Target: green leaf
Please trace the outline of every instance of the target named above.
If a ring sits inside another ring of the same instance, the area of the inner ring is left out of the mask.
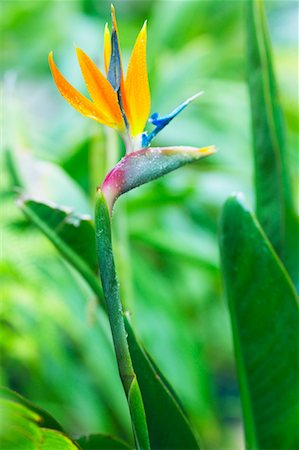
[[[22,196],[19,201],[19,205],[23,210],[26,215],[31,219],[33,215],[36,220],[40,220],[41,224],[47,224],[47,227],[53,231],[52,240],[55,233],[57,239],[73,249],[77,257],[81,257],[86,262],[88,266],[94,273],[98,273],[94,232],[94,228],[90,216],[86,215],[79,215],[74,213],[72,209],[61,207],[55,204],[36,201]],[[78,238],[78,233],[80,233],[80,241]]]
[[[221,221],[220,238],[223,274],[229,306],[243,410],[246,444],[247,449],[292,449],[299,448],[299,436],[298,419],[299,409],[298,394],[299,390],[298,341],[299,319],[298,301],[295,290],[285,270],[256,219],[244,203],[242,197],[239,195],[230,197],[225,205]]]
[[[255,172],[255,188],[257,216],[270,241],[280,257],[281,257],[295,282],[299,284],[299,273],[298,256],[299,252],[298,219],[295,212],[287,160],[284,124],[276,86],[275,76],[272,61],[270,44],[262,0],[247,0],[246,20],[247,34],[248,64],[248,76],[251,104],[253,140],[254,144]]]
[[[145,412],[143,403],[143,399],[141,394],[139,385],[136,376],[132,382],[130,388],[128,396],[128,403],[130,410],[135,437],[136,441],[136,445],[138,449],[150,449],[149,441],[149,437]]]
[[[126,321],[126,327],[130,352],[140,388],[142,395],[147,418],[151,446],[153,449],[194,450],[199,448],[197,441],[191,429],[189,422],[181,408],[179,402],[173,394],[173,390],[169,388],[169,386],[156,368],[151,359],[137,340],[128,319]]]
[[[40,419],[39,415],[22,405],[6,399],[0,398],[0,415],[1,419],[0,424],[0,437],[1,447],[7,450],[35,450],[36,446],[40,439],[40,432],[37,424]]]
[[[78,439],[76,441],[82,450],[132,450],[130,446],[122,441],[114,437],[106,435],[100,434],[95,434],[93,435],[85,436]]]
[[[90,213],[90,206],[87,198],[81,189],[67,173],[58,165],[49,161],[41,160],[33,156],[29,150],[25,150],[20,147],[6,150],[6,157],[7,167],[11,175],[12,181],[17,186],[25,192],[27,196],[33,197],[38,196],[39,200],[46,203],[53,202],[73,209],[78,213],[83,214]]]
[[[28,400],[19,394],[12,390],[5,387],[0,387],[0,398],[8,400],[13,401],[26,407],[39,416],[40,423],[42,427],[63,431],[62,426],[46,411],[32,403]]]
[[[72,211],[53,204],[46,203],[24,197],[19,198],[19,206],[25,214],[49,239],[61,253],[66,260],[74,267],[75,267],[96,293],[99,300],[102,300],[102,293],[97,276],[97,265],[95,241],[95,233],[93,224],[89,216],[76,215]]]
[[[45,429],[41,429],[41,441],[37,450],[78,450],[79,447],[65,435],[55,430]]]
[[[69,438],[59,431],[51,429],[41,428],[42,417],[34,411],[23,404],[4,398],[0,398],[0,407],[1,417],[0,428],[1,448],[8,450],[78,450],[79,447]]]
[[[146,233],[142,230],[138,230],[138,232],[131,232],[130,237],[135,241],[140,242],[144,245],[148,245],[150,248],[170,256],[171,258],[175,258],[183,263],[185,262],[189,262],[202,269],[203,267],[214,271],[218,270],[218,259],[217,248],[213,245],[214,241],[205,237],[201,240],[198,239],[198,233],[191,233],[187,234],[180,231],[171,231],[171,239],[169,239],[169,230],[152,229],[148,229]]]

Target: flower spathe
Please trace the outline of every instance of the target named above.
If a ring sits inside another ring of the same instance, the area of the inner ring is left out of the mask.
[[[135,151],[125,157],[107,174],[101,187],[101,189],[104,194],[109,208],[111,212],[116,199],[122,194],[150,181],[158,178],[182,166],[195,161],[212,154],[215,152],[214,146],[211,146],[197,149],[197,148],[186,146],[174,146],[172,147],[149,147]]]
[[[53,77],[57,87],[62,96],[80,113],[98,122],[113,128],[122,133],[128,133],[132,139],[142,133],[150,112],[150,94],[146,62],[146,21],[139,33],[134,46],[128,66],[126,78],[124,80],[122,65],[117,26],[114,9],[112,5],[112,36],[106,23],[104,33],[104,59],[106,78],[90,58],[80,49],[76,49],[77,57],[86,86],[92,101],[88,99],[79,92],[66,80],[57,67],[53,58],[53,51],[49,55],[49,62]]]
[[[104,31],[104,64],[106,76],[101,72],[93,61],[81,49],[76,48],[77,57],[86,86],[91,99],[84,96],[67,81],[56,66],[53,57],[53,51],[49,55],[49,63],[54,80],[61,95],[79,112],[86,117],[113,128],[121,134],[125,143],[127,156],[112,170],[114,176],[107,175],[103,183],[103,193],[107,192],[108,201],[111,211],[115,200],[120,194],[127,191],[126,178],[130,177],[130,189],[166,173],[182,165],[215,152],[215,147],[179,147],[149,148],[153,138],[188,105],[202,93],[199,93],[188,99],[169,114],[161,118],[156,112],[149,118],[151,101],[147,70],[146,57],[147,23],[145,21],[137,37],[128,65],[126,77],[124,77],[118,30],[114,7],[111,4],[112,28],[111,34],[107,22]],[[150,132],[143,131],[148,120],[155,128]],[[138,165],[142,172],[142,176],[135,170]],[[161,170],[159,174],[159,157],[161,161]],[[136,180],[131,179],[134,172]],[[153,168],[155,173],[150,173]],[[148,160],[148,168],[145,167]],[[137,164],[134,170],[133,164]]]

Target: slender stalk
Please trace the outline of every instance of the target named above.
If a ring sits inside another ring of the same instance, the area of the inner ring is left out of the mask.
[[[117,217],[115,217],[112,227],[112,232],[116,246],[114,249],[114,254],[117,272],[120,285],[120,297],[125,311],[132,309],[133,295],[132,277],[131,260],[129,249],[128,229],[126,209],[126,204],[124,201],[118,205]]]
[[[149,450],[150,447],[146,419],[142,397],[133,366],[127,341],[127,335],[124,323],[124,315],[120,298],[117,278],[112,247],[111,232],[111,225],[109,212],[105,198],[99,189],[96,196],[95,216],[96,238],[97,251],[103,291],[107,309],[120,377],[125,391],[129,406],[137,449]]]

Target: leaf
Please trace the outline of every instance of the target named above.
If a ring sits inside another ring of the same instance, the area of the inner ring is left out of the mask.
[[[150,229],[145,234],[143,230],[138,230],[137,233],[131,232],[130,237],[134,239],[134,241],[141,242],[153,249],[168,255],[172,258],[177,258],[178,261],[189,262],[202,269],[203,267],[214,271],[218,270],[218,254],[213,241],[205,236],[200,240],[198,232],[197,234],[189,232],[187,236],[186,233],[177,231],[171,233],[171,239],[169,239],[169,230],[165,231],[157,229]]]
[[[72,210],[60,207],[54,204],[47,203],[24,197],[20,197],[18,202],[20,207],[27,217],[30,220],[44,233],[72,266],[76,268],[83,277],[89,284],[101,301],[102,293],[97,276],[97,264],[95,242],[95,232],[90,216],[74,214]]]
[[[254,143],[255,173],[255,189],[257,216],[262,226],[273,246],[286,265],[294,281],[299,282],[298,256],[299,252],[298,220],[295,213],[286,151],[285,132],[283,118],[278,96],[274,70],[272,62],[270,43],[262,0],[247,0],[246,25],[247,29],[248,77],[251,105],[253,139]]]
[[[41,428],[40,426],[42,419],[37,413],[23,404],[0,397],[1,420],[0,427],[1,448],[8,450],[78,450],[79,447],[69,438],[59,431],[51,429]]]
[[[43,203],[24,197],[19,200],[19,205],[28,216],[34,215],[36,220],[38,219],[49,227],[49,229],[53,230],[61,242],[65,242],[67,246],[72,248],[76,254],[76,256],[81,256],[89,267],[94,273],[98,273],[98,268],[96,256],[95,244],[94,229],[90,216],[86,215],[79,215],[74,213],[72,209],[60,207],[52,203]],[[80,241],[78,238],[78,233],[80,233]]]
[[[277,257],[257,220],[244,203],[241,195],[234,195],[227,200],[222,214],[220,234],[223,273],[231,321],[243,411],[246,442],[247,449],[292,449],[299,448],[299,439],[298,416],[299,411],[298,394],[299,390],[298,341],[299,318],[298,303],[295,290],[283,266]]]
[[[130,446],[114,437],[106,435],[100,434],[95,434],[93,435],[85,436],[78,439],[76,441],[82,450],[132,450]]]
[[[139,385],[136,376],[135,376],[131,384],[128,396],[128,403],[130,410],[132,421],[133,429],[135,434],[136,444],[137,449],[150,449],[149,436],[147,426],[146,416],[143,403],[143,399],[141,394]]]
[[[3,399],[13,401],[26,407],[39,416],[40,423],[43,427],[63,431],[62,426],[46,411],[32,403],[28,400],[19,394],[12,390],[5,387],[0,387],[0,398]]]
[[[23,405],[1,398],[0,401],[1,420],[0,425],[0,437],[1,447],[7,450],[35,450],[36,446],[40,439],[40,432],[37,423],[40,419],[39,415],[31,411]]]
[[[148,427],[151,445],[152,449],[173,449],[195,450],[199,448],[197,441],[191,429],[189,422],[181,408],[179,403],[173,394],[173,390],[169,388],[169,384],[165,384],[165,380],[157,370],[151,359],[139,343],[138,343],[128,319],[125,322],[128,335],[128,340],[130,352],[140,388],[142,395],[147,418]]]
[[[37,449],[38,450],[78,450],[79,447],[65,435],[55,430],[45,429],[41,429],[41,442]]]
[[[136,187],[160,177],[182,166],[200,159],[215,153],[216,150],[214,146],[199,148],[178,146],[174,147],[148,148],[136,151],[125,156],[107,175],[102,185],[102,190],[111,211],[117,198],[124,193],[129,191]]]
[[[85,194],[89,195],[90,191],[90,177],[89,168],[90,150],[92,146],[93,142],[91,137],[88,137],[82,141],[80,141],[77,145],[73,147],[71,152],[67,154],[64,158],[60,163],[61,168],[77,183],[85,193]]]
[[[86,196],[80,188],[68,174],[60,167],[52,162],[40,160],[36,158],[28,151],[21,148],[7,150],[6,155],[6,162],[11,175],[12,181],[25,192],[28,197],[38,197],[41,202],[51,202],[71,208],[81,214],[90,213],[90,206]]]

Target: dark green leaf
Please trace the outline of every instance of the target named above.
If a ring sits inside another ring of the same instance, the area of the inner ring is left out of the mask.
[[[262,0],[247,0],[246,25],[247,29],[248,65],[248,77],[250,92],[253,132],[255,167],[255,181],[257,216],[270,241],[279,255],[285,263],[294,281],[299,284],[299,270],[298,257],[299,251],[298,224],[294,209],[294,205],[287,161],[284,124],[276,86],[276,81],[271,56],[271,49]]]
[[[76,441],[80,446],[84,450],[132,450],[129,445],[121,441],[114,437],[101,434],[93,434],[95,435],[85,436],[78,439]]]
[[[240,196],[232,196],[226,203],[222,216],[220,235],[223,271],[231,319],[244,419],[246,445],[248,449],[292,449],[299,448],[299,435],[298,418],[299,411],[298,394],[299,390],[298,341],[299,320],[298,301],[295,290],[286,272],[253,214],[249,211]]]
[[[126,328],[128,335],[129,348],[136,374],[143,398],[147,419],[151,445],[153,449],[194,450],[199,448],[197,441],[191,429],[189,422],[172,392],[164,382],[164,377],[161,378],[151,360],[137,340],[128,320],[126,320]]]

